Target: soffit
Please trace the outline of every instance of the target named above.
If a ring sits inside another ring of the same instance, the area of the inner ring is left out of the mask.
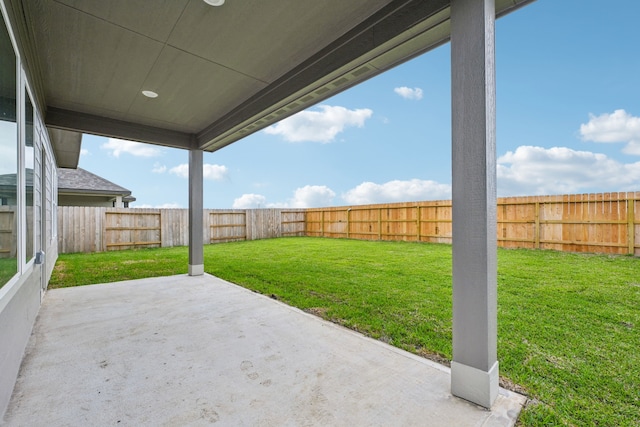
[[[54,151],[57,165],[62,168],[76,168],[78,164],[81,147],[82,134],[77,132],[49,128],[48,131],[53,151]]]
[[[221,8],[212,7],[199,0],[168,1],[126,0],[112,0],[105,2],[78,0],[38,0],[24,7],[30,18],[44,81],[44,96],[47,107],[195,134],[247,99],[334,39],[349,30],[353,25],[385,5],[390,0],[326,0],[322,1],[258,0],[230,0]],[[159,98],[151,100],[140,94],[145,88],[161,94]]]
[[[223,7],[212,7],[199,0],[117,0],[103,1],[77,0],[7,0],[24,20],[25,35],[21,45],[29,47],[32,78],[40,81],[38,97],[46,109],[45,121],[50,129],[91,133],[183,148],[198,148],[214,151],[434,47],[448,40],[449,0],[227,0]],[[530,0],[495,0],[498,13],[506,12]],[[141,90],[154,90],[161,96],[149,100],[141,94]]]

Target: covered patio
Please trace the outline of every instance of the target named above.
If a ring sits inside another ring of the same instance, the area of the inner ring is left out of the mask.
[[[276,425],[332,424],[321,417],[334,416],[336,424],[399,424],[399,419],[424,425],[429,417],[438,425],[482,425],[502,418],[504,396],[498,387],[496,273],[495,20],[532,0],[330,0],[163,1],[161,7],[146,0],[98,2],[63,0],[31,2],[0,0],[6,36],[2,53],[20,73],[6,89],[11,96],[6,104],[19,137],[7,141],[24,151],[26,140],[21,130],[32,121],[25,106],[32,102],[44,156],[53,157],[57,167],[77,168],[83,132],[182,149],[189,151],[189,275],[195,277],[143,282],[144,286],[124,284],[43,293],[57,254],[55,227],[38,233],[47,237],[48,259],[43,267],[44,249],[34,261],[24,256],[0,297],[0,342],[12,344],[1,347],[0,414],[6,407],[19,367],[23,366],[8,416],[12,425],[20,425],[30,413],[41,413],[35,420],[48,423],[61,411],[86,420],[124,422],[128,413],[135,417],[133,422],[181,424],[179,416],[230,419],[252,425],[256,419]],[[452,94],[453,282],[453,357],[451,372],[274,303],[247,295],[204,275],[203,240],[203,154],[217,150],[451,40]],[[25,197],[18,198],[22,226],[15,229],[17,254],[27,253],[26,212]],[[279,365],[263,359],[270,348],[286,360]],[[184,394],[211,396],[195,406]],[[43,305],[24,358],[23,353],[42,300]],[[441,417],[470,414],[468,424]],[[53,201],[58,190],[43,184]],[[16,156],[15,167],[24,165],[24,156]],[[256,374],[244,388],[234,388]],[[273,416],[263,410],[269,400]],[[493,409],[489,413],[467,402]],[[243,301],[233,302],[238,291]]]
[[[174,276],[91,286],[50,290],[41,308],[4,422],[7,426],[92,425],[175,425],[284,426],[289,425],[378,426],[401,425],[459,426],[512,426],[526,398],[501,388],[491,411],[451,395],[449,368],[434,363],[217,278],[207,274],[199,276]]]

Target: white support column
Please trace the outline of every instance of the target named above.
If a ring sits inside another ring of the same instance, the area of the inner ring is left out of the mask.
[[[495,65],[494,44],[495,0],[451,0],[452,127],[453,243],[453,352],[451,390],[454,395],[488,408],[492,405],[498,395],[497,320],[496,156],[495,139]]]
[[[203,150],[193,149],[189,151],[189,251],[188,272],[190,276],[195,276],[204,274],[203,246]]]

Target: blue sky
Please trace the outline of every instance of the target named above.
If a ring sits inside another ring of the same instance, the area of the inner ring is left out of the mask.
[[[496,28],[498,196],[625,191],[640,191],[640,24],[640,1],[624,0],[609,3],[593,0],[539,0],[497,21]],[[447,44],[325,101],[314,107],[214,153],[205,153],[204,208],[309,207],[443,199],[451,198],[451,169],[450,48]],[[133,207],[188,207],[187,152],[179,150],[85,135],[79,166],[127,188],[138,198]]]

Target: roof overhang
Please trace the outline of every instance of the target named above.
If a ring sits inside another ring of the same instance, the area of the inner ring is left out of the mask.
[[[449,39],[450,0],[269,0],[229,0],[220,8],[209,7],[201,0],[166,0],[161,7],[149,0],[113,0],[109,2],[94,2],[79,0],[42,0],[35,2],[7,0],[26,66],[52,136],[57,159],[67,167],[76,165],[81,143],[73,132],[101,135],[185,149],[217,150],[444,43]],[[496,0],[496,15],[502,15],[533,0]],[[159,98],[149,100],[140,93],[146,88],[158,92]]]
[[[64,168],[76,168],[78,164],[80,154],[82,138],[82,133],[49,127],[48,131],[53,151],[54,151],[58,166]]]

